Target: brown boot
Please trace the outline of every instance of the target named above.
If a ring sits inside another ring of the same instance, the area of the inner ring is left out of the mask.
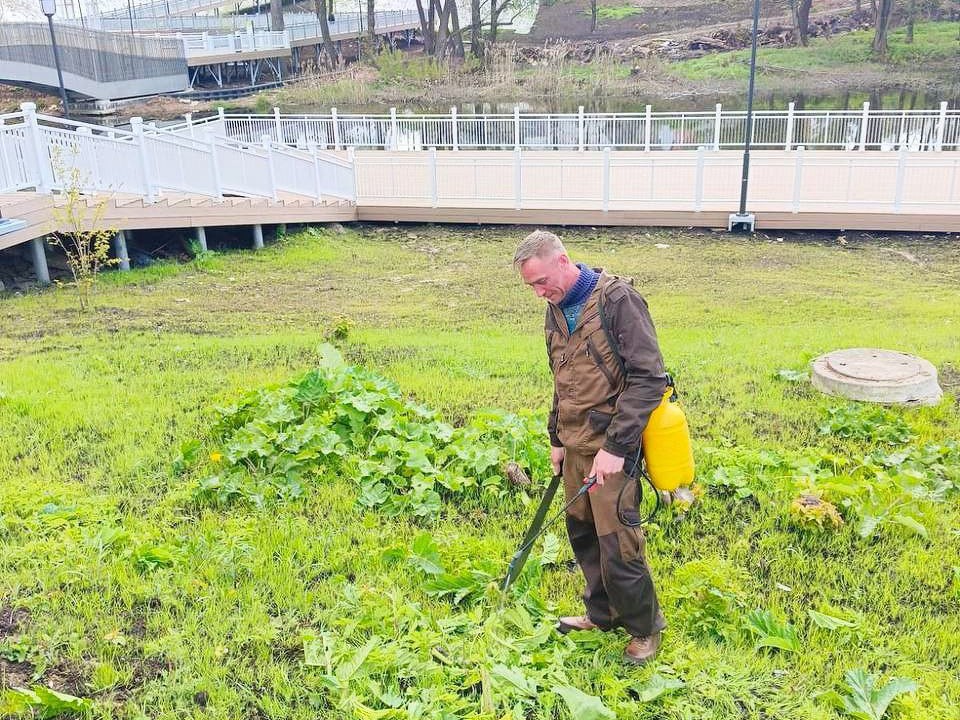
[[[639,665],[643,665],[655,656],[661,643],[661,633],[659,632],[649,636],[633,637],[627,646],[624,653],[624,659],[631,664]]]
[[[586,616],[578,616],[576,617],[561,617],[558,622],[557,629],[561,634],[565,634],[574,631],[603,630]]]

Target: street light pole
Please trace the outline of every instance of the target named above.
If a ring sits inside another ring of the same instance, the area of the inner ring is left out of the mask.
[[[56,11],[56,0],[40,0],[42,13],[47,17],[49,30],[53,52],[55,65],[58,77],[59,89],[64,115],[68,119],[70,119],[69,106],[65,89],[61,67],[60,57],[53,24],[52,19]]]
[[[728,230],[736,226],[748,231],[753,231],[755,222],[755,214],[747,212],[746,207],[749,175],[750,153],[753,131],[753,107],[759,18],[760,0],[754,0],[752,24],[752,39],[749,76],[747,110],[742,169],[740,200],[738,213],[731,215],[728,224]]]
[[[128,15],[131,35],[135,34],[133,19],[133,11],[132,4],[131,0],[127,0],[128,10]]]

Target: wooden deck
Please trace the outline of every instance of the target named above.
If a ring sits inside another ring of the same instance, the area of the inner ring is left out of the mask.
[[[166,194],[153,203],[147,203],[141,197],[126,195],[102,195],[89,197],[86,202],[85,229],[92,229],[96,206],[103,204],[103,210],[97,223],[98,227],[123,230],[204,227],[291,223],[349,222],[356,220],[356,208],[350,202],[333,200],[318,202],[310,198],[288,194],[280,196],[277,201],[261,198],[228,197],[221,201],[204,197],[179,194]],[[63,220],[63,197],[27,192],[0,195],[0,217],[23,219],[27,227],[0,237],[0,250],[17,245],[58,230],[68,230]]]

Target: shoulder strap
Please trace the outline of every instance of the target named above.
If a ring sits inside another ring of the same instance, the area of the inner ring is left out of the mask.
[[[626,377],[626,373],[618,342],[612,333],[609,321],[605,308],[605,301],[607,293],[613,284],[619,280],[615,280],[605,285],[602,289],[598,304],[600,322],[605,333],[608,343],[613,351],[621,372],[621,377]]]

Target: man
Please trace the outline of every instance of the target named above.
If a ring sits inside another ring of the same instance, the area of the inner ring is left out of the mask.
[[[566,520],[569,540],[586,580],[586,616],[561,618],[558,630],[609,630],[620,625],[633,636],[624,653],[626,661],[642,665],[656,654],[665,623],[644,554],[645,542],[635,505],[641,434],[666,389],[666,376],[654,329],[645,301],[626,281],[571,261],[560,239],[553,233],[537,230],[526,237],[515,252],[514,263],[526,284],[548,302],[545,325],[548,355],[556,387],[548,423],[554,473],[563,473],[566,502],[570,502],[584,482],[595,476],[597,484],[568,510]]]

